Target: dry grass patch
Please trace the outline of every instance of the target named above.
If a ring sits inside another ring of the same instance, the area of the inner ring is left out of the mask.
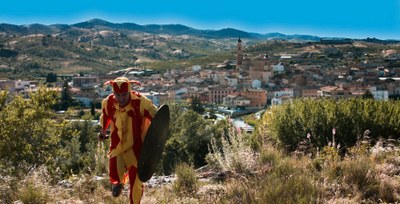
[[[233,203],[237,204],[246,203],[256,203],[255,193],[258,188],[257,187],[250,184],[246,181],[233,179],[226,183],[226,190],[225,194],[220,202],[223,203]]]
[[[349,191],[353,193],[358,193],[362,195],[362,198],[376,200],[378,196],[379,192],[379,181],[377,180],[377,176],[375,168],[375,164],[367,157],[362,156],[352,159],[348,159],[343,161],[342,166],[343,182],[348,185]],[[354,187],[356,189],[350,189]]]
[[[400,180],[399,178],[395,179],[386,176],[382,176],[379,188],[379,198],[384,202],[391,203],[395,203],[400,201]]]

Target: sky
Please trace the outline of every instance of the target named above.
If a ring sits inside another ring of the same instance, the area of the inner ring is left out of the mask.
[[[72,24],[98,18],[114,23],[134,23],[142,25],[153,24],[182,24],[197,29],[219,30],[225,28],[233,28],[249,32],[253,32],[262,34],[276,32],[290,35],[295,34],[313,35],[321,37],[331,37],[366,38],[393,39],[400,40],[400,0],[279,0],[264,0],[242,1],[210,0],[193,1],[187,0],[3,0],[0,4],[0,23],[23,25],[37,23],[46,25],[57,24]]]

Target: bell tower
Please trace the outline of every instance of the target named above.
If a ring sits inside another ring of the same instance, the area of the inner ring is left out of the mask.
[[[236,69],[240,69],[242,65],[243,57],[243,49],[242,40],[240,38],[240,36],[237,42],[237,46],[236,50],[237,54],[236,65]]]

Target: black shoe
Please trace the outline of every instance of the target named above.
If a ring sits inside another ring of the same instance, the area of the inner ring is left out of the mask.
[[[112,185],[112,194],[114,197],[118,197],[121,193],[123,188],[123,184],[115,184],[117,185]]]

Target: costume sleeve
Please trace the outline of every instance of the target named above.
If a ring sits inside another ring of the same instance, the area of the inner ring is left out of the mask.
[[[151,100],[146,97],[142,97],[144,98],[141,101],[141,105],[143,108],[143,116],[152,120],[157,111],[157,107],[153,104]]]
[[[100,124],[102,129],[105,130],[107,129],[110,123],[111,119],[108,114],[108,108],[107,110],[108,102],[108,98],[104,99],[103,98],[102,105],[102,113],[100,117]]]
[[[157,107],[153,104],[151,100],[150,100],[146,97],[142,97],[141,100],[141,109],[143,117],[142,126],[142,132],[141,137],[143,142],[144,141],[147,131],[151,123],[151,121],[156,113],[157,111]]]

